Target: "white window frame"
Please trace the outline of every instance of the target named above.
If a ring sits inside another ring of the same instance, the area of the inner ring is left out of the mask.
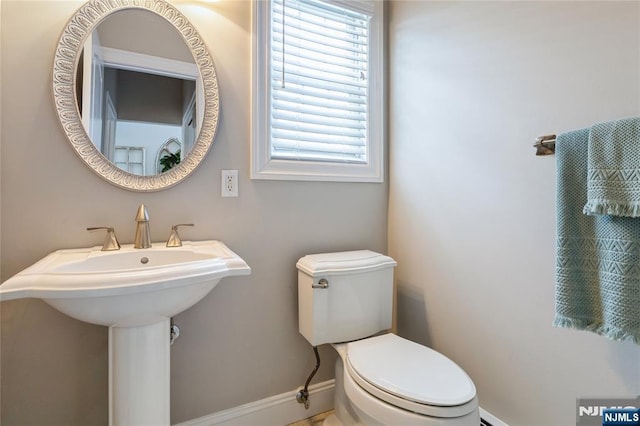
[[[362,164],[330,162],[271,159],[270,98],[271,83],[270,66],[270,40],[271,2],[267,0],[253,0],[252,69],[252,100],[251,179],[266,180],[329,181],[338,182],[384,182],[385,96],[383,42],[383,16],[384,2],[380,0],[322,0],[329,3],[356,8],[360,6],[366,10],[373,10],[373,16],[370,22],[368,114],[367,127],[367,162]]]

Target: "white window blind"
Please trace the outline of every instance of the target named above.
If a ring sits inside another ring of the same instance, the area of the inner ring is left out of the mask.
[[[270,69],[271,89],[270,109],[271,159],[349,163],[367,163],[367,156],[369,80],[369,25],[371,16],[363,12],[320,0],[271,0],[271,54]]]

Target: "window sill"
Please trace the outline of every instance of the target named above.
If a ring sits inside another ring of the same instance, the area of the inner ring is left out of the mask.
[[[256,180],[274,180],[307,181],[348,182],[375,183],[382,183],[384,180],[383,171],[375,168],[368,164],[352,164],[283,160],[270,160],[261,167],[253,167],[251,171],[251,179]]]

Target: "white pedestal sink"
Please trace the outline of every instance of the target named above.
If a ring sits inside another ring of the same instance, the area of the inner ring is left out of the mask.
[[[22,298],[39,298],[65,314],[82,321],[109,327],[109,349],[110,425],[169,425],[170,369],[170,318],[201,300],[223,277],[250,274],[250,268],[240,257],[219,241],[201,241],[197,242],[184,242],[182,247],[168,248],[159,242],[149,249],[135,249],[130,245],[124,245],[120,250],[103,252],[100,247],[56,251],[16,275],[0,285],[0,301]]]

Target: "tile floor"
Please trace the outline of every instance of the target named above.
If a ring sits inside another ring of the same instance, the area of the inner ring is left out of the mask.
[[[307,419],[301,420],[297,422],[289,424],[288,426],[320,426],[324,419],[333,413],[333,410],[321,413]]]
[[[331,410],[306,419],[291,423],[286,426],[320,426],[326,417],[327,417],[333,413],[333,410]],[[480,426],[492,426],[492,424],[482,418],[481,421]]]
[[[320,426],[326,417],[327,417],[333,413],[333,410],[331,410],[306,419],[295,422],[286,426]],[[492,424],[482,418],[481,421],[480,426],[492,426]]]

